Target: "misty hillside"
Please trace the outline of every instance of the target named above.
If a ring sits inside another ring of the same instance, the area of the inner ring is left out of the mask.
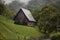
[[[28,7],[34,7],[32,8],[37,7],[41,7],[47,4],[51,3],[51,1],[49,0],[33,0],[32,2],[31,0],[27,6]]]
[[[19,3],[18,1],[14,1],[8,5],[10,8],[13,8],[11,9],[17,13],[20,7],[29,8],[37,8],[42,7],[48,4],[50,4],[50,3],[59,5],[60,4],[60,0],[33,0],[29,2],[28,5],[24,5],[23,3]]]
[[[8,5],[13,11],[17,12],[20,7],[24,7],[22,6],[24,5],[16,1],[14,1]]]
[[[5,4],[1,2],[3,1],[1,0],[0,5],[0,40],[60,40],[60,6],[59,8],[60,4],[59,6],[60,2],[59,0],[52,0],[54,1],[50,0],[33,0],[28,3],[28,5],[24,5],[24,3],[21,3],[16,0],[11,3],[8,5],[3,5]],[[30,14],[29,12],[25,10],[26,12],[26,13],[29,17],[26,17],[25,12],[22,11],[18,12],[19,10],[21,7],[29,9],[31,11],[32,15],[36,21],[37,22],[32,21],[32,17],[31,19],[31,23],[30,20],[27,19],[30,18]],[[19,24],[16,24],[13,22],[17,21]],[[20,16],[19,12],[20,13],[24,14]],[[14,21],[13,19],[15,18],[18,19]],[[28,24],[24,25],[23,25],[25,22]],[[16,15],[15,17],[16,14],[14,13],[17,13],[18,11],[17,17]],[[20,23],[22,22],[23,24],[21,25]],[[34,25],[35,26],[30,26],[30,25]],[[25,17],[26,19],[27,20],[24,19]],[[50,5],[47,5],[48,4]]]
[[[60,4],[59,1],[60,3],[60,0],[32,0],[32,2],[31,0],[27,6],[32,7],[39,7],[47,5],[47,4]]]
[[[30,8],[32,7],[33,8],[39,7],[42,7],[49,4],[55,4],[59,5],[60,4],[60,0],[33,0],[31,1],[30,1],[28,5],[26,6]]]

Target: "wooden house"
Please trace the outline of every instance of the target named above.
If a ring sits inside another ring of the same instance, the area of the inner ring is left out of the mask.
[[[21,7],[14,19],[15,23],[18,24],[26,25],[30,26],[34,26],[36,22],[31,13],[29,10],[22,8]]]

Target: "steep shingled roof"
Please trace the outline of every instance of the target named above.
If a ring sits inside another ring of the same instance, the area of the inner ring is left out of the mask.
[[[29,21],[33,21],[36,22],[36,21],[33,17],[30,11],[26,9],[22,8],[21,8],[24,13],[28,19]]]

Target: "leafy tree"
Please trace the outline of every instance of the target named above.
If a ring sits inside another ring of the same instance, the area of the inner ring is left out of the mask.
[[[1,15],[4,11],[4,7],[5,8],[4,4],[0,3],[0,13]]]
[[[5,6],[5,11],[4,9],[3,16],[4,16],[10,19],[13,19],[15,15],[15,14],[9,7]]]
[[[33,17],[36,19],[37,23],[39,18],[40,9],[36,8],[34,9],[29,9],[32,13]],[[37,9],[38,9],[38,10],[37,11]]]
[[[0,3],[0,15],[2,15],[10,19],[14,19],[13,18],[15,15],[15,13],[8,7],[3,4],[5,3]]]
[[[52,32],[57,30],[56,26],[60,24],[59,21],[60,23],[60,14],[59,9],[56,5],[52,4],[48,5],[43,8],[42,9],[40,15],[39,13],[40,17],[38,23],[38,24],[40,31],[46,34],[50,34]]]

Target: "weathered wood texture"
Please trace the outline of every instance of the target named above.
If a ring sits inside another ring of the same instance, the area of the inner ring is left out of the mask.
[[[35,25],[35,22],[33,21],[29,21],[28,19],[22,10],[21,8],[20,10],[15,17],[14,20],[16,24],[20,24],[24,25],[33,26]]]

